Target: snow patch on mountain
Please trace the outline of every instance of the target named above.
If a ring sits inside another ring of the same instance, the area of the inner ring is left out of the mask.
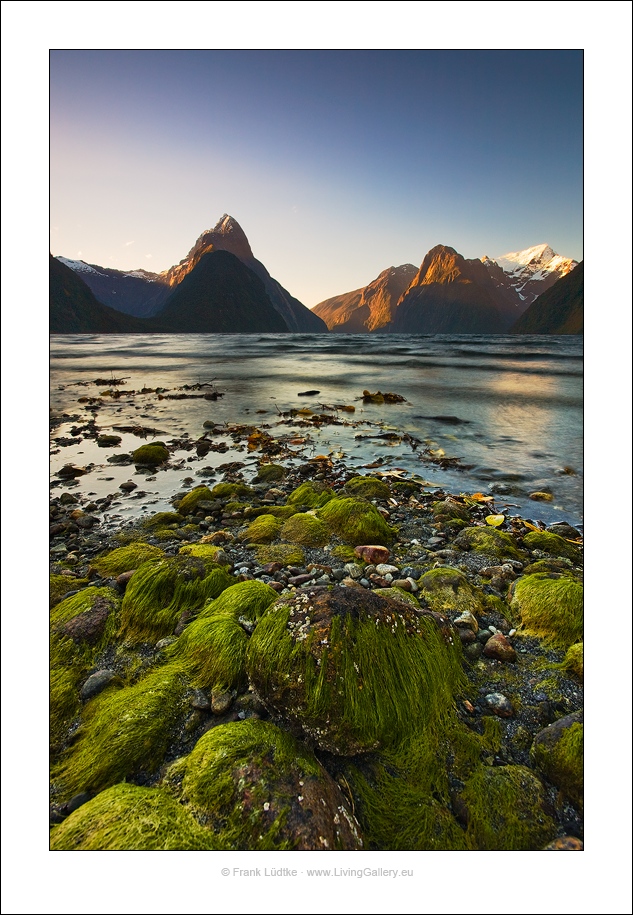
[[[90,265],[80,260],[74,260],[66,258],[62,256],[57,256],[56,259],[77,273],[89,273],[99,275],[104,275]]]

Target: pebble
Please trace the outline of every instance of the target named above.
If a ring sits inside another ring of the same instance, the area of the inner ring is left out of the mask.
[[[125,492],[130,492],[137,488],[137,484],[132,481],[127,481],[119,485],[119,489]]]
[[[464,611],[461,615],[456,618],[453,622],[455,626],[469,629],[475,636],[479,629],[476,617],[469,611]]]
[[[514,662],[518,658],[514,648],[503,633],[497,632],[487,641],[483,650],[483,654],[489,658],[505,662]]]
[[[229,709],[233,701],[233,697],[231,693],[226,691],[217,692],[213,691],[212,693],[210,706],[211,710],[214,715],[221,715]]]
[[[496,692],[485,695],[484,700],[488,708],[497,716],[506,718],[512,716],[514,712],[511,702],[505,695]]]
[[[376,573],[382,576],[386,576],[389,574],[400,574],[400,571],[398,567],[390,564],[382,563],[376,564]]]
[[[95,696],[108,686],[117,676],[115,671],[110,669],[102,669],[89,676],[83,685],[80,691],[80,698],[85,701]]]
[[[190,702],[191,707],[198,710],[208,710],[212,707],[208,697],[204,691],[200,689],[195,689]]]
[[[364,570],[362,566],[356,563],[348,563],[344,566],[344,570],[348,576],[354,579],[360,579],[364,574]]]
[[[394,579],[392,582],[392,587],[397,587],[402,589],[408,592],[412,592],[412,585],[409,579],[404,578],[402,579]]]
[[[293,586],[300,587],[308,583],[313,581],[313,576],[310,572],[306,574],[303,574],[294,576],[289,578],[288,583]]]

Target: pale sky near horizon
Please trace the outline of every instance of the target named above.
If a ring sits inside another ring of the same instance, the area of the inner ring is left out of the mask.
[[[547,241],[560,255],[583,258],[583,52],[579,50],[321,50],[52,50],[51,55],[51,253],[125,270],[139,268],[159,272],[183,259],[199,234],[228,212],[242,225],[255,255],[286,288],[309,307],[330,296],[366,285],[386,267],[409,262],[418,265],[434,244],[449,244],[466,257],[496,256]]]

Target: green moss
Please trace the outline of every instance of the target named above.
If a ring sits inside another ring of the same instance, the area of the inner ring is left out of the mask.
[[[252,684],[263,702],[299,726],[322,748],[344,756],[396,743],[417,727],[420,720],[440,719],[450,711],[454,690],[464,683],[459,642],[447,640],[431,614],[421,615],[405,604],[381,598],[363,589],[337,589],[281,597],[262,617],[249,641],[246,666]]]
[[[390,545],[395,538],[392,530],[374,506],[367,502],[351,498],[334,498],[319,510],[318,515],[332,533],[351,545],[373,544]]]
[[[55,851],[201,851],[216,850],[222,847],[211,831],[199,825],[189,812],[165,792],[159,789],[145,788],[127,784],[118,784],[104,791],[72,813],[64,822],[51,831],[50,850]]]
[[[553,572],[561,574],[565,574],[571,577],[576,577],[570,567],[567,561],[559,559],[547,559],[543,560],[538,560],[525,566],[522,571],[523,576],[543,572]]]
[[[271,482],[281,480],[286,476],[286,470],[282,465],[272,464],[260,464],[255,480],[257,482]]]
[[[221,567],[206,558],[188,555],[180,555],[146,563],[139,568],[128,584],[122,604],[122,630],[127,638],[136,642],[155,641],[172,634],[180,616],[185,610],[194,613],[200,610],[208,599],[216,597],[233,582],[232,577]]]
[[[518,550],[510,534],[488,527],[472,527],[461,532],[453,543],[464,550],[471,550],[488,555],[495,559],[500,560],[507,558],[521,560],[522,556]]]
[[[535,635],[550,644],[566,648],[583,637],[583,588],[582,584],[568,577],[553,578],[551,573],[526,576],[514,583],[511,609],[521,621],[523,630],[528,634]]]
[[[54,774],[55,781],[63,797],[68,798],[81,791],[96,792],[140,773],[150,774],[158,768],[173,737],[172,732],[184,710],[187,684],[181,668],[174,663],[152,671],[136,684],[117,690],[106,690],[86,704],[83,714],[83,720],[74,742]]]
[[[193,556],[218,563],[218,556],[222,559],[225,555],[222,547],[211,544],[194,543],[192,544],[186,544],[179,549],[179,554]]]
[[[355,552],[354,547],[341,544],[333,547],[330,554],[335,558],[345,563],[358,561]]]
[[[157,441],[155,442],[146,444],[133,451],[132,456],[133,460],[137,464],[155,466],[163,463],[169,459],[169,452],[164,443]]]
[[[392,483],[391,488],[394,496],[407,498],[420,492],[423,490],[422,484],[412,481],[399,481]]]
[[[259,515],[263,514],[284,520],[284,521],[296,514],[297,510],[296,506],[287,505],[283,506],[272,506],[254,510]]]
[[[465,575],[457,570],[445,567],[429,570],[418,581],[418,585],[421,595],[432,609],[438,612],[461,612],[469,611],[474,614],[481,614],[484,609],[484,595],[477,589],[471,585]]]
[[[303,550],[299,545],[279,544],[267,546],[260,546],[256,552],[257,559],[260,564],[264,564],[272,562],[279,562],[286,566],[290,565],[301,566],[305,564],[306,558]]]
[[[208,487],[204,485],[200,485],[189,492],[177,503],[178,513],[183,516],[189,515],[195,512],[200,501],[213,501],[214,497]]]
[[[467,836],[475,849],[493,851],[540,850],[556,835],[556,825],[547,813],[545,792],[542,783],[532,771],[522,766],[510,766],[498,767],[479,767],[467,782],[461,798],[468,811]]]
[[[292,543],[297,543],[309,546],[317,547],[325,545],[329,539],[328,531],[325,525],[317,518],[313,515],[305,513],[296,513],[291,518],[286,521],[281,529],[281,538]]]
[[[306,481],[296,489],[288,496],[287,503],[302,511],[320,508],[333,498],[334,494],[330,488],[325,484],[311,481]]]
[[[136,569],[146,561],[163,557],[163,552],[158,547],[141,542],[137,542],[116,549],[92,560],[91,564],[101,575],[116,576],[125,572]]]
[[[240,617],[254,623],[277,597],[276,592],[266,584],[256,581],[249,581],[236,584],[226,589],[218,598],[207,605],[198,618],[187,627],[179,638],[167,651],[168,656],[176,658],[186,665],[193,685],[202,688],[229,690],[246,685],[245,657],[249,636],[240,622]]]
[[[584,650],[583,641],[571,646],[567,651],[564,659],[560,666],[561,668],[574,674],[582,681],[584,677]]]
[[[583,773],[584,765],[583,748],[584,744],[583,725],[574,714],[558,721],[546,728],[537,735],[532,745],[530,756],[533,765],[569,799],[578,807],[583,806]]]
[[[90,667],[90,658],[76,646],[71,639],[52,636],[50,646],[50,669],[49,688],[50,692],[49,711],[49,723],[50,737],[53,747],[64,740],[70,725],[80,710],[79,688]]]
[[[282,527],[282,521],[270,515],[261,515],[251,522],[242,537],[242,539],[249,543],[265,544],[273,541],[279,538]]]
[[[221,841],[233,850],[343,850],[361,847],[353,817],[339,789],[308,749],[297,740],[268,721],[250,720],[214,727],[200,739],[189,756],[175,764],[167,775],[167,780],[182,780],[182,800],[205,822],[209,822]]]
[[[219,483],[214,486],[211,492],[212,497],[215,499],[221,499],[233,496],[243,496],[245,497],[254,495],[254,489],[243,483]]]
[[[378,500],[385,501],[389,499],[391,494],[388,484],[376,478],[369,476],[357,476],[349,480],[345,486],[345,490],[349,495],[371,500]]]
[[[49,607],[51,608],[61,600],[69,591],[83,588],[89,583],[87,578],[79,579],[64,575],[51,574],[49,578]]]
[[[175,512],[158,512],[143,520],[143,526],[151,529],[169,526],[172,525],[179,525],[184,519],[182,514]]]
[[[524,537],[523,543],[529,550],[539,550],[550,554],[557,557],[564,557],[576,562],[581,559],[581,553],[577,546],[569,542],[557,534],[544,531],[540,532],[532,531]]]

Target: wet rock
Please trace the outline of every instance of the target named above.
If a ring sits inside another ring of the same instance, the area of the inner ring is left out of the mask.
[[[550,493],[542,491],[536,491],[529,494],[529,498],[535,501],[544,502],[551,502],[553,499],[553,495]]]
[[[233,702],[233,696],[231,692],[225,691],[219,691],[213,690],[212,692],[210,706],[212,713],[217,716],[223,715],[231,706]]]
[[[86,803],[91,800],[91,795],[87,792],[81,792],[73,797],[65,806],[67,813],[70,814],[77,810]]]
[[[458,634],[462,645],[466,645],[476,643],[476,635],[472,630],[468,628],[463,627],[458,630]]]
[[[563,538],[571,540],[581,540],[581,533],[575,528],[565,522],[555,522],[546,528],[546,532],[556,534]]]
[[[84,683],[80,691],[80,697],[84,702],[92,698],[101,692],[114,681],[119,679],[116,672],[110,669],[102,669],[91,675]]]
[[[58,472],[57,475],[63,479],[74,478],[84,475],[89,472],[87,468],[68,464],[62,467]]]
[[[211,703],[206,693],[201,689],[195,689],[192,697],[190,700],[190,706],[194,709],[204,711],[211,709]]]
[[[117,585],[120,590],[124,591],[128,583],[136,570],[129,570],[118,575],[115,580]]]
[[[411,592],[412,590],[412,586],[411,582],[407,579],[394,579],[392,582],[392,587],[398,587],[406,591]]]
[[[467,610],[460,614],[457,618],[453,620],[453,624],[457,627],[470,629],[475,634],[478,632],[479,628],[477,620],[473,613]]]
[[[375,564],[386,563],[390,556],[390,552],[388,548],[380,545],[363,545],[355,547],[354,551],[356,556],[368,563]]]
[[[127,481],[120,484],[119,489],[125,492],[130,492],[138,488],[136,483],[132,481]]]
[[[477,661],[481,657],[482,653],[482,646],[480,642],[475,641],[474,643],[466,645],[464,649],[464,653],[467,658],[472,662]]]
[[[501,632],[497,632],[486,642],[482,653],[489,658],[505,662],[512,662],[516,661],[517,657],[516,651],[506,637]]]
[[[112,603],[103,597],[97,597],[94,601],[91,608],[70,620],[60,627],[61,633],[76,642],[85,642],[90,645],[97,643],[103,634],[112,608]]]
[[[484,701],[487,707],[497,716],[505,718],[512,717],[514,713],[513,707],[509,699],[501,693],[496,692],[494,693],[488,694],[484,697]]]

